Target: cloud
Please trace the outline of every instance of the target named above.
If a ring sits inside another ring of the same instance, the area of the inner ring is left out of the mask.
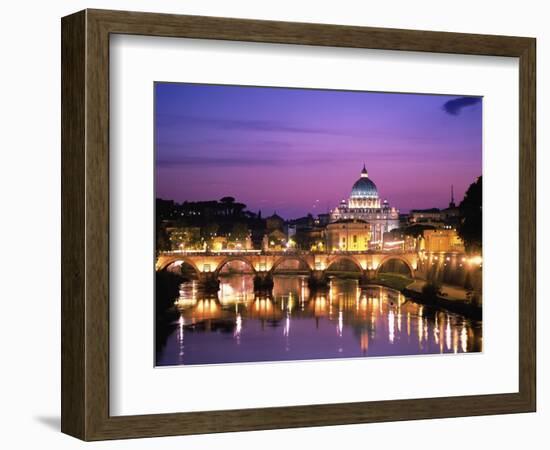
[[[179,156],[181,157],[157,159],[156,163],[158,167],[168,168],[172,168],[184,166],[223,167],[250,167],[265,166],[269,167],[285,165],[295,166],[298,165],[324,164],[335,164],[333,159],[316,158],[311,160],[301,159],[265,158],[255,158],[234,156],[234,157],[211,158],[198,156]]]
[[[206,151],[211,151],[215,149],[222,148],[226,151],[240,151],[243,146],[258,149],[269,148],[272,153],[273,151],[286,152],[292,150],[295,146],[292,142],[281,140],[257,139],[236,138],[231,140],[227,138],[187,138],[187,136],[176,135],[164,139],[157,137],[156,146],[162,153],[179,152],[183,151],[183,149],[200,153]]]
[[[277,132],[333,135],[346,135],[349,133],[343,130],[333,130],[326,128],[319,127],[299,126],[275,120],[212,118],[197,117],[182,115],[172,115],[160,113],[157,116],[157,127],[173,127],[180,128],[186,125],[205,128],[215,128],[223,130],[237,130],[267,132]]]
[[[456,116],[460,114],[462,109],[465,107],[472,106],[482,102],[482,97],[459,97],[448,101],[443,104],[443,108],[448,114]]]

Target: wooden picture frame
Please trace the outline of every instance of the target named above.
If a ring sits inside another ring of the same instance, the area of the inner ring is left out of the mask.
[[[536,411],[536,263],[535,58],[536,41],[532,38],[297,23],[98,10],[86,10],[62,18],[62,410],[62,432],[86,440],[94,440],[285,428],[525,412]],[[515,57],[519,58],[520,99],[519,103],[520,129],[519,150],[520,182],[519,201],[519,393],[281,407],[238,410],[178,413],[134,416],[109,416],[109,35],[118,33],[140,35],[375,49]]]

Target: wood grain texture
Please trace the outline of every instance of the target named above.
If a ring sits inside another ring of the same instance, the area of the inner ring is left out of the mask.
[[[85,65],[85,12],[80,12],[62,19],[62,81],[61,102],[62,124],[61,135],[62,151],[61,170],[62,174],[61,193],[61,211],[62,251],[61,264],[62,274],[61,281],[62,299],[61,312],[62,316],[61,343],[62,362],[61,375],[62,390],[61,421],[61,431],[80,437],[84,435],[85,430],[84,415],[86,407],[85,402],[85,316],[84,312],[85,300],[85,210],[84,206],[85,182]]]
[[[519,117],[520,126],[519,135],[519,178],[520,182],[519,191],[519,300],[519,348],[520,392],[531,405],[533,412],[536,408],[536,42],[533,38],[520,57],[520,94]]]
[[[259,20],[251,20],[211,17],[116,11],[88,10],[88,17],[100,21],[110,32],[126,34],[228,40],[256,42],[360,48],[467,54],[474,55],[521,56],[530,38],[427,31],[303,23],[299,23]]]
[[[88,10],[64,18],[62,22],[62,364],[62,431],[85,440],[110,439],[328,425],[535,411],[536,402],[535,277],[536,236],[535,221],[535,39],[528,38],[263,21],[114,11]],[[520,138],[519,147],[520,169],[520,315],[519,393],[505,394],[254,409],[114,417],[109,415],[109,36],[114,33],[288,44],[520,57]]]

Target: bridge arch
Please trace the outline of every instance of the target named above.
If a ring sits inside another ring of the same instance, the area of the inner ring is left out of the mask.
[[[354,257],[350,255],[338,255],[331,258],[327,261],[325,271],[330,271],[330,267],[336,263],[343,261],[348,261],[352,263],[359,271],[359,272],[363,273],[364,270],[359,261]]]
[[[299,261],[299,262],[304,264],[307,268],[307,270],[311,272],[313,270],[310,264],[306,259],[301,256],[297,255],[285,255],[276,260],[273,264],[270,270],[271,273],[274,273],[278,266],[283,263],[287,261]]]
[[[157,271],[163,271],[167,269],[171,265],[175,263],[181,262],[182,264],[186,264],[192,267],[198,276],[200,273],[200,271],[196,264],[190,259],[188,258],[176,257],[172,257],[174,258],[170,258],[163,261],[162,266],[158,267]]]
[[[382,259],[378,265],[376,269],[376,275],[377,277],[380,272],[381,267],[382,268],[384,264],[390,261],[395,260],[403,262],[408,269],[410,277],[413,278],[415,277],[414,274],[415,271],[410,261],[406,258],[402,256],[396,255],[389,255]]]
[[[242,262],[249,266],[254,274],[256,273],[256,270],[253,264],[248,258],[239,256],[230,256],[221,261],[217,266],[214,272],[215,272],[216,276],[218,276],[223,268],[224,268],[224,266],[233,261],[237,261]]]

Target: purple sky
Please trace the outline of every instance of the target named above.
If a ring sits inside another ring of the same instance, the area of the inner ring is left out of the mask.
[[[467,188],[482,172],[482,103],[480,97],[406,94],[166,83],[155,83],[156,172],[156,197],[178,201],[214,200],[230,194],[253,211],[262,210],[263,217],[275,212],[286,218],[325,212],[349,196],[352,185],[358,178],[364,162],[382,198],[405,213],[411,209],[448,206],[452,183],[457,204]]]

